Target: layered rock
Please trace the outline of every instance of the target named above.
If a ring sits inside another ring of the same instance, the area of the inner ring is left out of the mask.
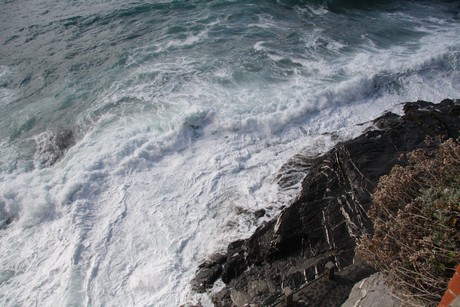
[[[310,165],[310,171],[303,181],[300,196],[292,205],[282,210],[278,217],[258,228],[250,238],[234,242],[229,245],[226,253],[201,265],[191,286],[195,291],[203,292],[219,278],[228,286],[213,296],[213,302],[218,306],[241,305],[247,303],[264,303],[279,295],[285,286],[294,289],[314,279],[322,273],[326,262],[333,261],[339,270],[343,270],[342,276],[346,291],[350,290],[353,283],[373,272],[364,265],[357,265],[349,275],[345,269],[353,263],[355,245],[363,232],[372,232],[372,224],[366,215],[371,203],[371,196],[381,176],[388,173],[395,164],[405,164],[404,154],[417,148],[430,146],[425,141],[427,136],[458,139],[460,128],[460,107],[451,100],[445,100],[438,104],[421,101],[405,104],[403,116],[387,113],[374,121],[376,129],[367,131],[356,139],[341,143],[322,156],[312,159],[303,159],[302,163]],[[337,297],[332,301],[328,301],[329,305],[339,305],[347,299],[348,294]],[[306,296],[308,300],[315,302],[324,301],[313,294]],[[341,285],[335,283],[330,289]]]

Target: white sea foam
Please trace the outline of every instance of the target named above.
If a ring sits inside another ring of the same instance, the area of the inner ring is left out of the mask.
[[[359,104],[341,107],[340,97],[345,97],[346,102],[356,99],[363,90],[357,79],[356,84],[340,84],[327,101],[313,106],[304,105],[305,92],[297,92],[283,97],[291,106],[279,112],[267,112],[260,104],[258,114],[231,119],[221,118],[218,112],[196,113],[196,120],[187,125],[186,118],[195,116],[193,112],[189,115],[182,115],[169,132],[159,135],[156,125],[148,120],[148,116],[110,120],[92,131],[79,142],[56,167],[24,174],[2,175],[2,204],[8,214],[18,219],[1,236],[3,261],[0,268],[5,292],[13,294],[17,303],[70,304],[84,302],[89,305],[106,304],[172,306],[194,298],[188,296],[188,283],[198,263],[210,253],[223,249],[230,240],[246,236],[261,222],[254,222],[250,212],[273,205],[273,214],[279,206],[288,202],[290,197],[280,195],[273,178],[285,159],[305,146],[311,146],[313,154],[325,150],[335,143],[326,137],[318,136],[312,139],[301,139],[305,134],[294,127],[279,134],[273,134],[292,120],[296,120],[310,136],[319,135],[323,132],[336,131],[370,119],[405,98],[398,95],[393,100],[386,96],[373,102],[366,100]],[[343,130],[344,138],[356,135],[359,129]],[[298,89],[297,80],[282,91],[289,92],[289,86]],[[31,300],[31,291],[22,291],[25,286],[35,289]],[[322,110],[318,115],[307,115],[316,110]],[[302,124],[302,117],[310,118]],[[257,110],[257,100],[252,102]],[[236,205],[244,210],[235,210]]]
[[[2,65],[0,65],[0,87],[2,87],[8,85],[9,82],[10,84],[12,73],[9,67]]]
[[[284,190],[275,183],[278,171],[289,158],[298,153],[314,156],[331,148],[336,142],[354,137],[369,125],[369,121],[387,110],[401,112],[401,102],[422,98],[435,101],[459,95],[458,46],[455,39],[458,25],[444,26],[442,32],[435,26],[414,45],[391,47],[384,50],[368,44],[344,54],[347,44],[325,37],[321,31],[304,32],[305,54],[259,40],[248,46],[267,58],[265,69],[272,69],[277,78],[274,82],[241,69],[244,63],[231,63],[189,53],[187,48],[210,37],[209,30],[168,43],[170,48],[186,48],[186,53],[163,54],[167,41],[134,50],[122,75],[96,97],[94,104],[78,116],[84,131],[76,143],[54,166],[26,171],[14,168],[19,151],[1,142],[2,170],[0,177],[0,229],[0,269],[1,305],[76,305],[173,306],[201,299],[206,306],[211,304],[205,297],[191,294],[189,283],[199,262],[215,251],[223,250],[230,241],[248,236],[258,225],[274,216],[280,207],[291,202],[297,190]],[[253,212],[262,208],[267,209],[267,216],[255,221]],[[272,27],[271,20],[261,18],[261,27]],[[326,9],[317,9],[310,14],[327,14]],[[316,48],[324,48],[324,53],[311,53]],[[282,65],[287,59],[298,66]],[[144,63],[150,56],[155,59]]]
[[[13,89],[10,84],[13,76],[11,69],[7,66],[0,65],[0,108],[7,105],[16,99],[16,98],[18,94],[17,90]]]
[[[21,174],[2,175],[3,184],[1,188],[3,211],[17,220],[2,235],[1,254],[8,260],[1,263],[4,290],[14,296],[17,303],[71,304],[84,302],[89,305],[107,304],[171,306],[188,301],[188,283],[198,262],[214,251],[223,249],[230,240],[245,236],[261,222],[254,220],[250,212],[270,206],[272,217],[278,207],[288,202],[290,198],[277,190],[274,177],[284,160],[309,143],[298,138],[302,131],[295,129],[285,134],[266,139],[258,135],[247,134],[247,122],[231,130],[219,128],[218,118],[208,119],[200,113],[190,125],[182,125],[161,136],[146,118],[125,119],[103,123],[85,136],[55,167]],[[329,114],[312,119],[307,127],[313,136],[322,131],[339,130],[357,119],[358,109],[361,119],[368,118],[360,108],[349,108],[338,113],[331,109]],[[310,140],[311,153],[317,153],[329,148],[335,142],[319,136]],[[29,291],[21,291],[21,284],[35,289],[32,301]],[[212,122],[203,126],[193,127],[206,119]],[[345,131],[354,135],[357,130]]]

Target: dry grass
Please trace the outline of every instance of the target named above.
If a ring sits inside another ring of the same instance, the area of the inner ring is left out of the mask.
[[[374,236],[364,235],[357,249],[357,255],[371,265],[385,274],[389,283],[395,290],[397,295],[412,304],[429,305],[437,305],[445,291],[456,265],[460,262],[460,145],[452,140],[441,142],[437,150],[417,150],[407,154],[407,166],[395,166],[388,175],[381,178],[373,197],[373,203],[368,215],[374,222]]]

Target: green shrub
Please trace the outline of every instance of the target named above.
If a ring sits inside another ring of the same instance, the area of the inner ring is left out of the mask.
[[[405,301],[422,305],[436,305],[441,299],[457,265],[460,261],[460,145],[451,139],[441,143],[436,150],[416,150],[406,155],[408,162],[406,166],[394,166],[389,175],[381,177],[373,198],[373,203],[368,213],[374,224],[374,232],[372,236],[365,234],[357,248],[357,256],[386,275],[388,283],[394,288],[395,294]]]

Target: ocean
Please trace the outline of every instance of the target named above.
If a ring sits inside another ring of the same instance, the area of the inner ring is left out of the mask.
[[[282,167],[297,155],[314,156],[323,153],[339,142],[353,138],[372,125],[371,120],[386,111],[401,112],[403,101],[424,100],[438,102],[445,98],[460,98],[460,5],[458,1],[399,1],[191,0],[187,1],[159,0],[142,1],[0,0],[0,306],[174,306],[197,303],[212,305],[206,295],[192,294],[189,283],[199,263],[212,253],[223,250],[232,240],[248,237],[256,228],[292,202],[308,169]],[[282,177],[291,176],[292,184],[277,184]],[[263,208],[267,214],[255,219],[254,213]]]

